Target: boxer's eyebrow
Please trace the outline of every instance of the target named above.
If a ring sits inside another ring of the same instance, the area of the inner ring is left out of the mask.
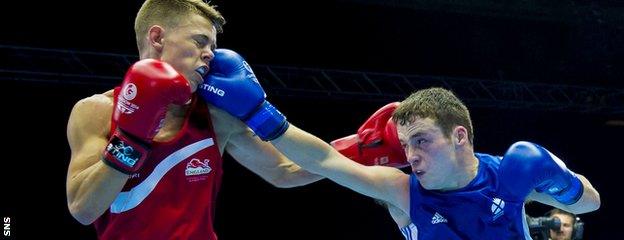
[[[407,144],[407,142],[409,142],[413,139],[419,137],[421,137],[427,135],[426,133],[422,132],[417,132],[408,136],[407,139],[404,140],[399,138],[399,142],[402,144]]]
[[[211,49],[213,50],[217,47],[215,41],[213,41],[213,39],[208,36],[204,34],[195,34],[191,37],[195,40],[203,47],[210,44],[211,45]]]
[[[427,136],[429,134],[422,132],[418,132],[416,133],[415,133],[409,136],[408,142],[409,142],[416,138]]]

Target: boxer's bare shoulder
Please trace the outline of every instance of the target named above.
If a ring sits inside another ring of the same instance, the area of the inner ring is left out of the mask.
[[[80,100],[75,104],[74,109],[76,109],[76,107],[82,107],[82,105],[87,105],[90,107],[112,107],[113,103],[113,90],[110,90],[103,93],[97,94],[84,98]]]
[[[100,94],[95,94],[86,98],[82,99],[75,104],[70,115],[70,120],[68,124],[68,130],[72,127],[76,127],[81,129],[86,128],[92,128],[98,129],[98,132],[102,135],[108,134],[110,127],[111,116],[113,108],[113,89]]]

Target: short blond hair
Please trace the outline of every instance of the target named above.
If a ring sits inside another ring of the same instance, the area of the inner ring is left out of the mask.
[[[154,25],[161,25],[167,27],[173,27],[179,24],[179,20],[184,18],[193,14],[198,14],[210,20],[217,31],[219,33],[223,31],[223,26],[226,22],[222,15],[209,2],[205,2],[201,0],[146,0],[141,7],[135,20],[134,28],[138,47],[142,48],[141,44],[142,44],[141,38],[146,35],[150,27]]]

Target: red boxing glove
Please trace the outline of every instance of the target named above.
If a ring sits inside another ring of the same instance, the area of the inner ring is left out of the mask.
[[[112,129],[111,137],[104,153],[103,161],[110,166],[126,174],[131,174],[139,170],[149,153],[149,149],[153,139],[164,123],[168,104],[174,104],[183,105],[191,99],[192,92],[188,81],[167,63],[152,59],[146,59],[137,62],[128,70],[121,85],[122,89],[114,106],[113,119],[118,129]]]
[[[378,110],[358,129],[357,134],[355,134],[332,141],[331,145],[343,155],[357,162],[367,166],[378,165],[401,168],[409,165],[406,159],[406,155],[399,142],[396,127],[391,118],[392,114],[399,104],[399,102],[394,102],[384,106]]]

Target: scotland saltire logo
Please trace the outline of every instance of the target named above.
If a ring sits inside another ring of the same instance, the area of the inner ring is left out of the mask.
[[[503,215],[504,211],[505,203],[502,199],[498,198],[493,198],[493,202],[491,206],[491,211],[493,215],[493,221]]]

